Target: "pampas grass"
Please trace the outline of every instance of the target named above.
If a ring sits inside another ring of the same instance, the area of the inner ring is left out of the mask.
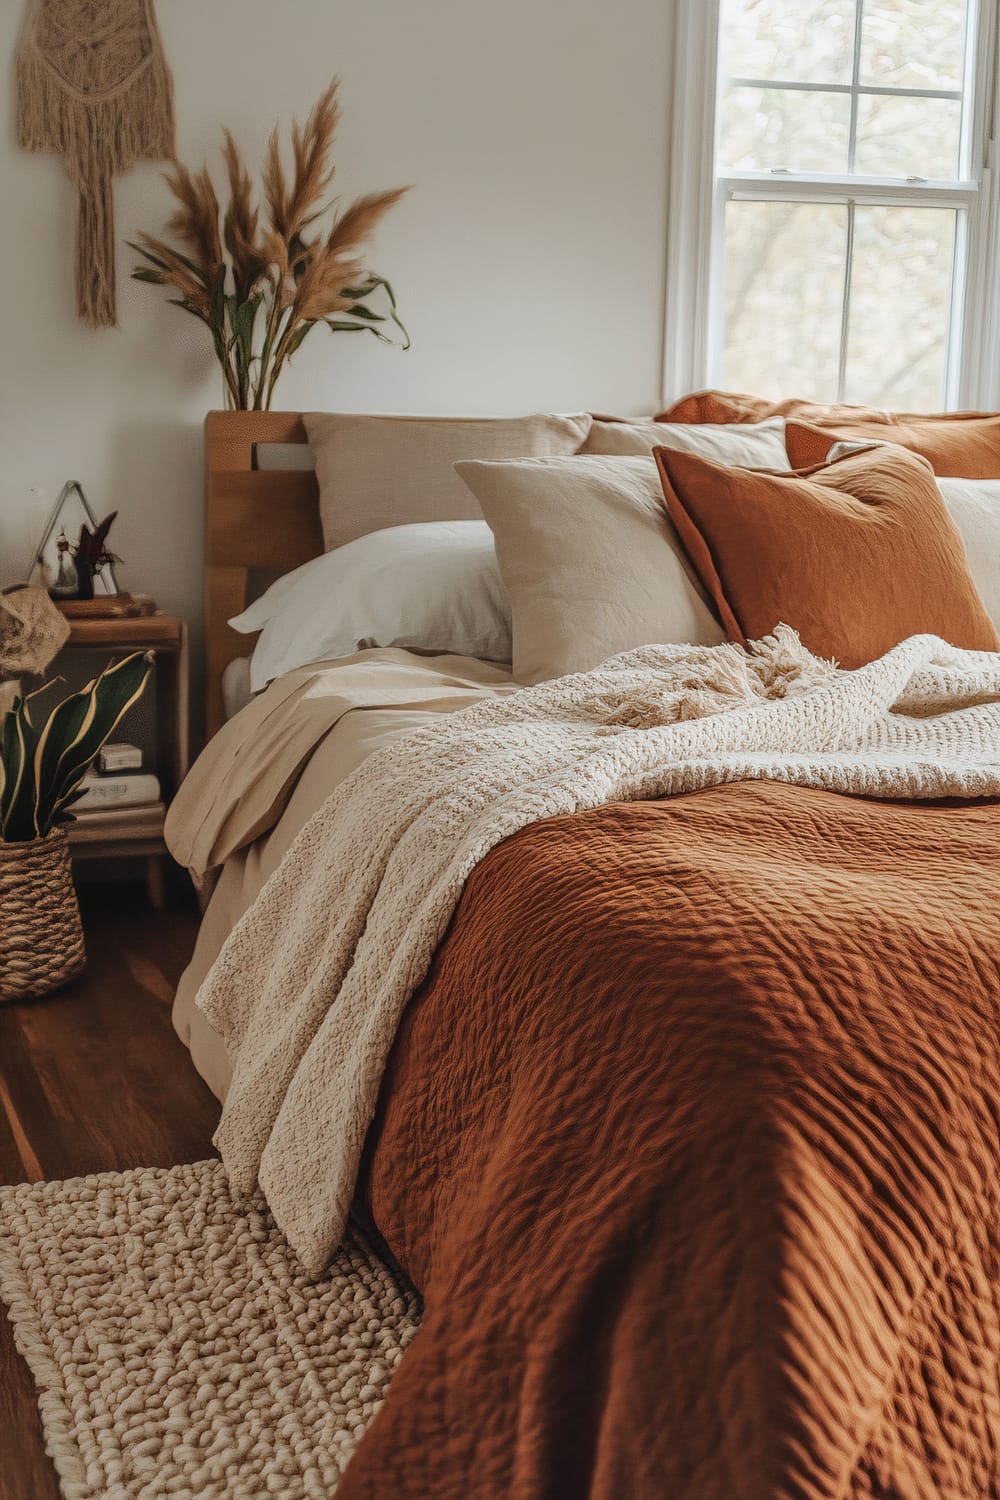
[[[324,202],[336,172],[331,156],[340,113],[335,79],[317,102],[304,125],[291,125],[291,173],[286,172],[276,128],[270,137],[261,176],[263,213],[255,203],[252,179],[230,132],[224,131],[223,157],[228,181],[228,202],[222,211],[207,167],[195,173],[176,160],[164,176],[177,203],[166,229],[176,242],[142,232],[132,247],[146,262],[133,270],[133,278],[178,292],[171,300],[208,326],[223,373],[227,405],[234,409],[269,410],[279,374],[313,327],[322,322],[333,332],[367,331],[383,341],[409,348],[409,338],[399,318],[392,288],[385,278],[365,268],[365,252],[381,219],[408,190],[403,188],[364,195],[348,205]],[[370,304],[380,296],[384,311]]]

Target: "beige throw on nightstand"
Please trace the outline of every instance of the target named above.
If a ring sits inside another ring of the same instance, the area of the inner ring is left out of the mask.
[[[25,149],[61,154],[77,193],[75,268],[77,311],[83,321],[95,327],[116,325],[113,177],[143,158],[160,159],[172,157],[174,150],[172,83],[150,0],[30,0],[17,63],[17,137]]]

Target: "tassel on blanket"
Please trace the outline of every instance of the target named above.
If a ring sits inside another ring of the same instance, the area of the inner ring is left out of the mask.
[[[164,57],[151,0],[30,0],[17,66],[17,139],[24,149],[60,154],[76,191],[75,278],[77,313],[91,327],[116,325],[113,178],[141,159],[169,159],[175,150],[171,76]]]
[[[647,729],[668,724],[699,719],[765,700],[783,698],[818,687],[837,671],[836,663],[813,656],[802,644],[795,630],[780,623],[772,634],[745,647],[735,644],[712,647],[692,646],[671,664],[670,683],[661,692],[647,686],[621,702],[601,720],[608,730],[623,727]],[[678,681],[677,666],[690,661],[690,679]]]

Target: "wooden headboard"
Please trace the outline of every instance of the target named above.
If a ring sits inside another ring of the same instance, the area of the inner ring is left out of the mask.
[[[230,661],[251,651],[254,638],[233,632],[226,621],[247,607],[252,574],[259,571],[286,572],[323,553],[316,475],[310,471],[258,471],[253,467],[256,443],[307,443],[306,431],[299,412],[209,412],[205,421],[206,488],[205,495],[205,701],[206,735],[214,734],[224,721],[221,675]]]

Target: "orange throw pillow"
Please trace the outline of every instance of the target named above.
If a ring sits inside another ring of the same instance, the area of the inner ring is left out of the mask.
[[[897,447],[869,449],[813,470],[784,474],[727,468],[680,450],[655,448],[666,507],[694,569],[713,601],[729,638],[743,643],[767,635],[782,621],[796,629],[809,650],[851,669],[867,663],[912,634],[933,633],[959,647],[995,651],[998,638],[969,574],[962,540],[946,509],[928,462]]]
[[[824,405],[797,398],[789,398],[777,403],[745,394],[706,390],[685,397],[654,419],[660,422],[709,424],[755,423],[775,417],[796,417],[806,422],[869,421],[886,424],[895,420],[892,414],[877,408],[843,405]]]
[[[974,413],[919,417],[899,415],[881,423],[853,418],[830,421],[810,419],[811,426],[797,420],[786,423],[786,447],[793,470],[824,463],[831,447],[837,442],[885,441],[896,443],[926,458],[938,476],[981,480],[1000,478],[1000,416]]]
[[[901,414],[863,406],[817,404],[794,397],[777,403],[748,395],[711,390],[691,394],[654,418],[657,422],[712,424],[755,423],[775,417],[787,418],[786,445],[793,470],[824,463],[830,448],[838,441],[893,441],[927,458],[938,476],[971,479],[1000,479],[1000,415],[984,413]]]

